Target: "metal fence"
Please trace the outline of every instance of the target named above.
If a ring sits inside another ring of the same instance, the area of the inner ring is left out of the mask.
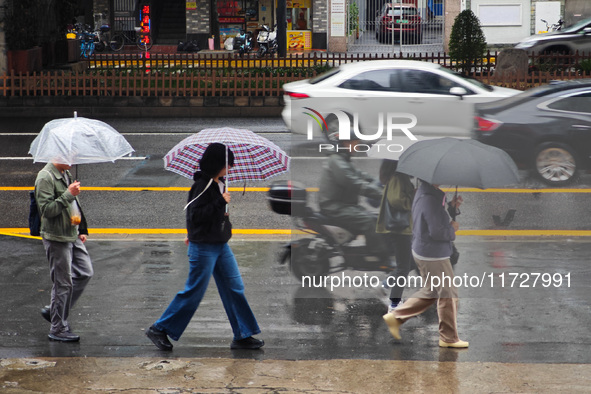
[[[443,52],[398,52],[385,53],[341,53],[327,54],[323,52],[316,52],[296,54],[289,54],[284,57],[258,59],[255,55],[241,57],[234,53],[196,53],[184,54],[180,53],[164,54],[156,54],[143,52],[122,54],[117,53],[97,54],[87,62],[90,70],[132,69],[150,70],[163,69],[194,69],[203,70],[224,68],[235,69],[266,68],[274,69],[289,68],[307,69],[311,71],[322,70],[322,67],[335,67],[347,63],[372,60],[415,60],[436,63],[452,69],[458,69],[462,66],[451,59],[447,53]],[[553,71],[585,69],[591,68],[591,53],[581,53],[577,52],[573,54],[528,54],[530,71]],[[494,71],[499,52],[488,52],[472,65],[471,72],[477,74],[490,73]]]
[[[105,96],[109,97],[150,96],[175,96],[188,97],[211,96],[282,96],[282,84],[311,77],[329,68],[352,62],[381,59],[413,59],[436,63],[453,69],[459,67],[444,53],[440,53],[420,56],[401,53],[365,55],[359,54],[342,54],[330,55],[313,53],[304,55],[290,55],[284,58],[264,59],[248,58],[242,59],[231,54],[219,55],[212,54],[166,55],[157,55],[147,58],[140,55],[103,55],[90,61],[91,68],[83,73],[55,71],[27,74],[6,74],[0,77],[0,97],[51,96]],[[547,55],[531,56],[529,72],[521,76],[507,75],[500,77],[494,73],[498,53],[486,53],[469,71],[469,75],[490,84],[515,88],[523,90],[556,80],[591,78],[591,54],[551,56]]]
[[[349,19],[347,24],[348,44],[348,51],[358,53],[434,52],[443,52],[444,34],[443,28],[444,18],[444,0],[413,0],[388,2],[383,0],[353,0],[348,3],[349,11]]]

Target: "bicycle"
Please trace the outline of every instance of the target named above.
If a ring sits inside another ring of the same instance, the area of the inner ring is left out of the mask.
[[[79,36],[81,44],[80,53],[82,58],[88,58],[93,57],[95,49],[95,43],[94,43],[96,36],[94,33],[86,32],[80,32]]]
[[[95,50],[95,46],[96,34],[90,31],[90,26],[81,24],[82,23],[77,23],[74,25],[68,25],[68,34],[75,34],[76,38],[80,40],[80,56],[83,58],[89,58],[93,56]]]
[[[146,51],[152,48],[153,43],[152,38],[150,34],[143,34],[140,27],[134,27],[135,35],[128,34],[126,31],[122,31],[116,34],[112,37],[110,42],[110,46],[113,51],[120,51],[123,47],[126,42],[133,42],[137,45],[139,49]]]

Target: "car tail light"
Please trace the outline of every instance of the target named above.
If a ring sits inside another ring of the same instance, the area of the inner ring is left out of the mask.
[[[479,131],[486,132],[494,131],[495,130],[500,126],[502,125],[502,122],[496,120],[488,119],[477,116],[475,118],[475,122],[477,127]]]
[[[309,98],[310,96],[304,93],[291,92],[287,91],[285,92],[290,98],[295,99]]]

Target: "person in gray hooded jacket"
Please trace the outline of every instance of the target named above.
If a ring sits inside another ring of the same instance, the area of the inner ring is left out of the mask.
[[[433,303],[437,303],[437,309],[439,320],[439,347],[467,348],[469,343],[459,339],[457,329],[458,290],[453,284],[454,273],[450,260],[452,252],[452,243],[455,239],[455,234],[459,227],[457,222],[451,221],[446,210],[446,199],[445,194],[438,186],[422,181],[415,195],[412,208],[413,230],[412,253],[423,280],[423,287],[405,302],[383,317],[393,337],[397,339],[401,339],[399,328],[405,321],[426,311]],[[460,197],[455,197],[451,204],[458,208],[462,201]]]

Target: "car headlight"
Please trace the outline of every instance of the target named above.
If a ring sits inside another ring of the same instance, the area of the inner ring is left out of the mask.
[[[525,41],[518,43],[515,47],[519,49],[523,49],[530,48],[536,44],[538,42],[533,40],[531,41]]]

